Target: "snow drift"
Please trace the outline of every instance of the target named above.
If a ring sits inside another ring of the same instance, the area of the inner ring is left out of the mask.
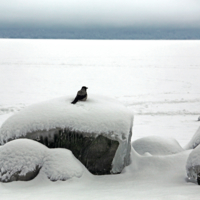
[[[136,152],[140,154],[141,155],[145,155],[143,154],[148,153],[152,155],[168,155],[178,153],[184,150],[182,148],[179,144],[175,139],[171,138],[165,138],[157,136],[149,136],[137,140],[131,143]]]

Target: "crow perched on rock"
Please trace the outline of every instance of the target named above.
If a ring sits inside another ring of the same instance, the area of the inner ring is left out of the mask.
[[[84,86],[81,88],[82,89],[78,91],[76,96],[75,99],[70,103],[74,104],[78,102],[76,101],[86,101],[87,97],[87,91],[86,91],[88,88]]]

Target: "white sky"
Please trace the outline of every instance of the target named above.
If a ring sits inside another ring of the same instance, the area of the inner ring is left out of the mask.
[[[150,26],[154,25],[169,26],[173,25],[177,26],[193,26],[200,27],[200,0],[83,0],[11,0],[0,0],[0,23],[7,23],[9,22],[14,23],[43,24],[50,25],[48,24],[83,26],[87,25],[120,26],[132,26],[145,25]]]

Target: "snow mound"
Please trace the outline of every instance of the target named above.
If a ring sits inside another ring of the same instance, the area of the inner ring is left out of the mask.
[[[121,140],[128,139],[129,135],[130,127],[132,127],[133,116],[131,112],[123,105],[117,101],[113,99],[102,96],[90,94],[89,99],[85,102],[79,102],[75,104],[70,104],[74,97],[74,95],[55,99],[41,103],[29,106],[7,119],[2,126],[0,130],[0,140],[2,144],[12,139],[22,137],[31,132],[54,129],[58,127],[63,129],[66,128],[76,131],[91,133],[95,133],[97,135],[102,133],[106,134],[110,137],[115,138],[115,140]]]
[[[197,146],[189,155],[187,160],[186,167],[187,175],[189,179],[193,180],[197,180],[197,174],[200,173],[200,146]]]
[[[194,135],[190,141],[186,146],[185,149],[193,149],[197,147],[200,143],[200,126],[197,131],[196,131]]]
[[[3,182],[8,182],[14,180],[16,180],[15,176],[19,174],[21,176],[26,176],[30,172],[34,171],[36,168],[41,169],[41,171],[45,173],[50,180],[65,180],[69,179],[73,177],[81,177],[83,173],[83,167],[81,163],[77,160],[69,150],[63,149],[49,149],[45,146],[39,143],[32,140],[26,139],[18,139],[7,143],[3,146],[0,147],[0,180]]]
[[[135,151],[141,155],[145,155],[149,154],[154,155],[168,155],[178,153],[184,150],[182,148],[179,144],[175,139],[169,138],[164,138],[157,136],[149,136],[137,140],[133,142],[132,141],[132,146],[135,150]]]
[[[75,158],[71,151],[70,151],[66,149],[49,149],[49,153],[44,159],[44,164],[42,168],[42,171],[47,175],[49,179],[53,181],[58,180],[65,180],[69,179],[73,177],[78,177],[79,179],[82,175],[83,174],[83,170],[82,166],[79,161]]]

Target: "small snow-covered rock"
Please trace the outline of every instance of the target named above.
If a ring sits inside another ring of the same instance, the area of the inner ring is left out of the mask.
[[[190,154],[188,157],[186,165],[187,177],[188,175],[189,180],[194,181],[198,180],[197,179],[197,175],[200,174],[200,146],[197,146]]]
[[[0,181],[5,182],[7,182],[21,180],[27,181],[33,179],[39,173],[39,169],[41,168],[43,164],[43,160],[47,152],[47,147],[31,140],[25,139],[19,139],[21,140],[17,140],[9,142],[3,146],[0,147]]]
[[[178,153],[184,150],[182,148],[179,144],[175,139],[169,138],[164,138],[157,136],[149,136],[137,140],[133,142],[132,141],[132,145],[136,152],[137,152],[141,155],[143,155],[147,153],[153,155],[168,155]]]
[[[185,149],[193,149],[197,147],[200,143],[200,126],[197,131],[196,131],[194,135],[190,141],[186,146]]]
[[[81,163],[77,160],[69,150],[65,149],[49,149],[45,146],[39,143],[32,140],[26,139],[18,139],[7,143],[0,147],[0,181],[2,182],[23,181],[27,181],[31,180],[37,176],[40,171],[46,174],[49,179],[53,181],[62,180],[66,180],[75,177],[80,178],[83,173],[83,167]]]
[[[124,105],[113,99],[102,96],[91,94],[86,102],[77,102],[75,105],[71,103],[75,95],[55,99],[27,107],[9,118],[2,126],[0,130],[0,140],[2,144],[14,139],[24,137],[38,141],[50,148],[56,148],[58,147],[70,149],[77,158],[94,174],[99,174],[118,173],[122,171],[124,167],[130,163],[131,138],[132,134],[133,115]]]

